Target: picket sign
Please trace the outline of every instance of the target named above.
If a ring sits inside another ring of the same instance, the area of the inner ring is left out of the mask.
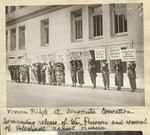
[[[100,49],[96,49],[94,50],[95,56],[95,60],[105,60],[106,58],[105,48],[98,48]]]
[[[82,60],[82,57],[80,51],[71,51],[70,53],[72,60]]]
[[[135,49],[127,49],[125,50],[121,50],[122,52],[122,61],[136,61],[136,53]]]
[[[115,48],[109,49],[109,54],[110,60],[113,60],[122,59],[121,48],[117,47],[119,48]]]

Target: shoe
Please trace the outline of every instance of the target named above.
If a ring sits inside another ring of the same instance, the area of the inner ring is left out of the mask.
[[[106,90],[106,86],[105,88],[102,89],[105,90]]]

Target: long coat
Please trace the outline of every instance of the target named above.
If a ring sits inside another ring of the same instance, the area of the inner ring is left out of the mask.
[[[128,72],[128,76],[131,88],[133,89],[131,90],[135,90],[137,88],[136,85],[136,72],[135,71],[136,65],[134,62],[133,64],[129,64],[128,69],[127,67]]]
[[[109,75],[108,63],[102,63],[101,72],[102,70],[102,75],[104,86],[106,86],[107,84],[108,88],[110,84]]]
[[[81,68],[78,68],[78,73],[77,71],[78,75],[78,80],[79,84],[84,84],[84,72],[83,67],[79,67]]]
[[[90,69],[89,67],[91,82],[92,80],[92,84],[96,85],[96,78],[97,76],[96,71],[95,67],[96,69],[96,65],[94,64],[90,64]]]
[[[115,70],[115,86],[123,86],[123,68],[122,63],[117,64],[119,63],[115,64],[115,68],[114,66]]]
[[[77,78],[76,74],[77,70],[75,66],[71,66],[71,78],[73,83],[77,83]]]

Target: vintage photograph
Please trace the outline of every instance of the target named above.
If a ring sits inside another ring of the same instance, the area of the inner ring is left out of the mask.
[[[112,3],[85,5],[55,5],[27,6],[23,5],[19,6],[5,6],[6,22],[6,68],[7,74],[6,91],[7,107],[69,107],[106,106],[145,106],[144,77],[144,50],[143,3]]]

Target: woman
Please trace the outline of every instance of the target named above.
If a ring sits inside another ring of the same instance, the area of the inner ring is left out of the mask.
[[[46,83],[46,63],[44,63],[42,64],[41,73],[41,78],[43,79],[41,79],[44,86]]]
[[[97,78],[96,70],[96,66],[94,60],[90,60],[89,63],[89,67],[90,77],[93,85],[93,89],[97,88],[96,87],[96,76]]]
[[[106,90],[106,86],[109,90],[110,81],[109,80],[109,72],[107,60],[103,60],[102,63],[101,69],[102,75],[104,86],[104,90]]]
[[[31,69],[31,79],[33,84],[36,84],[37,82],[37,73],[36,72],[37,68],[35,64],[32,64]]]
[[[71,70],[70,68],[71,73],[72,85],[72,87],[76,87],[77,79],[76,72],[77,74],[77,69],[75,63],[75,61],[72,61],[71,64]]]
[[[53,69],[52,62],[49,62],[48,72],[49,80],[49,85],[52,85],[53,81]]]
[[[121,90],[121,88],[123,85],[123,68],[122,63],[120,59],[118,59],[115,64],[115,68],[114,66],[115,70],[115,86],[119,87],[117,89],[117,90]]]
[[[55,71],[56,81],[56,85],[61,86],[62,84],[62,80],[61,82],[62,78],[62,68],[60,62],[57,62],[56,65]]]
[[[80,85],[79,87],[82,88],[84,83],[84,71],[82,65],[82,63],[80,62],[78,62],[78,66],[77,70],[78,76],[78,81]]]
[[[128,66],[127,71],[128,69],[128,74],[127,72],[129,80],[131,88],[131,92],[135,92],[136,86],[136,72],[135,71],[136,65],[134,61],[131,61]]]
[[[61,62],[62,74],[62,83],[64,86],[65,82],[65,67],[63,63],[64,62]]]

